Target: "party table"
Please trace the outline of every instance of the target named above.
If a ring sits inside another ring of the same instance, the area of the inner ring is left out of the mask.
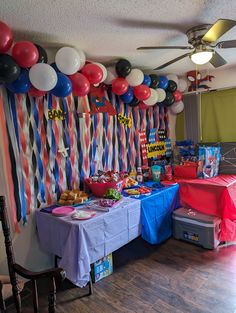
[[[106,256],[110,253],[118,249],[141,234],[141,208],[139,199],[123,198],[117,206],[111,208],[109,212],[101,212],[97,211],[96,216],[87,220],[72,220],[71,216],[59,217],[36,210],[36,221],[38,234],[41,247],[46,251],[60,257],[59,266],[63,268],[66,272],[67,278],[79,287],[85,286],[90,277],[90,264]]]
[[[178,206],[179,190],[178,183],[176,185],[162,188],[153,191],[151,195],[136,198],[124,196],[118,204],[110,209],[109,212],[101,212],[97,211],[96,216],[90,219],[81,221],[72,219],[71,216],[57,217],[39,210],[36,211],[36,221],[39,239],[41,247],[46,251],[60,258],[59,264],[66,272],[67,278],[79,287],[83,287],[89,281],[90,271],[90,264],[106,256],[141,235],[146,240],[151,243],[159,243],[170,237],[172,232],[171,225],[171,212]],[[83,205],[79,208],[83,209]]]
[[[236,241],[236,175],[221,175],[208,179],[196,179],[186,180],[182,179],[178,181],[180,188],[180,197],[181,205],[187,207],[191,208],[206,214],[218,216],[222,219],[221,225],[220,238],[221,241]]]

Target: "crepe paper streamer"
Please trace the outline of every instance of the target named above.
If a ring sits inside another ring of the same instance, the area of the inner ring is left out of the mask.
[[[65,113],[66,111],[66,117],[65,121],[63,121],[64,130],[64,134],[63,138],[65,147],[69,147],[68,153],[69,155],[68,159],[67,157],[66,159],[66,171],[67,185],[68,189],[72,189],[72,170],[70,156],[71,156],[71,147],[69,129],[69,121],[68,108],[67,103],[65,98],[63,98],[59,100],[63,101],[62,102],[62,106],[64,110]]]
[[[47,149],[47,144],[46,127],[45,122],[46,124],[45,108],[47,108],[47,104],[43,99],[42,97],[38,97],[37,99],[36,97],[36,104],[38,108],[38,112],[39,122],[38,131],[40,136],[41,142],[41,148],[40,155],[43,165],[44,170],[43,173],[43,181],[45,196],[45,203],[50,204],[52,203],[52,201],[50,193],[50,178],[47,169],[48,164],[49,160],[49,155]]]
[[[166,135],[168,139],[169,137],[169,116],[168,111],[169,111],[167,107],[164,107],[164,119],[165,125]]]
[[[109,115],[110,114],[106,113],[105,114],[103,117],[103,125],[104,131],[103,135],[105,144],[104,155],[104,170],[107,171],[108,171],[108,165],[109,149],[107,137],[108,137],[109,121]]]
[[[6,123],[3,105],[3,99],[2,90],[0,90],[0,125],[2,133],[2,139],[3,139],[2,143],[4,147],[5,154],[5,158],[3,158],[4,165],[6,172],[9,191],[10,209],[10,215],[13,220],[14,225],[15,227],[15,231],[19,233],[19,227],[17,222],[16,213],[16,209],[14,195],[14,187],[12,178],[11,174],[11,161],[10,156],[8,150],[9,143],[8,142],[8,137],[7,132]]]
[[[125,116],[119,113],[118,115],[118,119],[119,123],[123,124],[129,128],[131,128],[132,124],[132,122],[131,118]]]
[[[29,123],[29,116],[27,108],[30,104],[28,103],[25,95],[19,95],[21,94],[15,96],[16,101],[16,105],[18,117],[18,128],[20,140],[20,156],[21,166],[23,177],[22,181],[24,184],[26,204],[27,204],[26,213],[29,214],[33,206],[32,198],[34,197],[32,185],[32,180],[29,178],[32,177],[32,169],[30,159],[31,161],[31,154],[30,152],[31,148],[29,132],[29,128],[27,126]]]
[[[19,140],[19,136],[17,118],[16,108],[15,103],[15,99],[14,95],[10,92],[8,92],[9,102],[7,98],[5,89],[3,90],[4,102],[4,110],[6,115],[6,119],[8,132],[9,147],[9,151],[12,167],[12,177],[14,184],[14,191],[16,206],[17,221],[19,222],[22,217],[21,211],[22,212],[21,188],[22,176],[22,170],[20,166],[16,166],[20,159],[20,151],[19,147],[20,145]]]
[[[66,114],[63,110],[59,109],[51,109],[53,110],[48,110],[48,118],[51,120],[65,120],[65,116]]]

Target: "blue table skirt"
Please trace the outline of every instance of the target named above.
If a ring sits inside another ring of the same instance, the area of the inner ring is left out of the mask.
[[[158,244],[168,239],[172,234],[172,212],[180,206],[179,195],[179,186],[180,185],[176,184],[171,186],[165,187],[155,190],[153,190],[151,195],[147,196],[140,196],[138,200],[141,200],[141,206],[142,216],[141,220],[142,224],[142,238],[151,244]],[[145,183],[146,186],[152,186],[153,182],[148,182],[150,183]]]

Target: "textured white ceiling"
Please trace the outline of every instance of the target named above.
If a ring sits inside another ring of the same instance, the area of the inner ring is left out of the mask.
[[[83,49],[88,59],[106,63],[121,57],[127,58],[133,65],[143,69],[150,70],[166,62],[187,52],[186,50],[165,50],[137,51],[136,48],[140,46],[165,45],[187,45],[187,39],[185,32],[189,27],[205,23],[211,24],[220,18],[236,19],[236,9],[235,0],[166,0],[162,1],[154,0],[25,0],[0,0],[0,18],[13,28],[16,39],[27,39],[46,47],[51,43],[58,47],[70,45]],[[159,73],[183,73],[195,67],[188,57],[163,70]],[[236,48],[219,51],[221,55],[228,61],[228,67],[236,64]],[[219,40],[236,39],[236,26]],[[209,64],[201,67],[203,69],[214,68]]]

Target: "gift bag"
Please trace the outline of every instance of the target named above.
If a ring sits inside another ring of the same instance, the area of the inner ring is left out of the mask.
[[[208,147],[202,146],[204,147],[199,147],[198,169],[198,177],[203,178],[209,178],[214,177],[218,175],[219,166],[220,158],[220,147]]]

